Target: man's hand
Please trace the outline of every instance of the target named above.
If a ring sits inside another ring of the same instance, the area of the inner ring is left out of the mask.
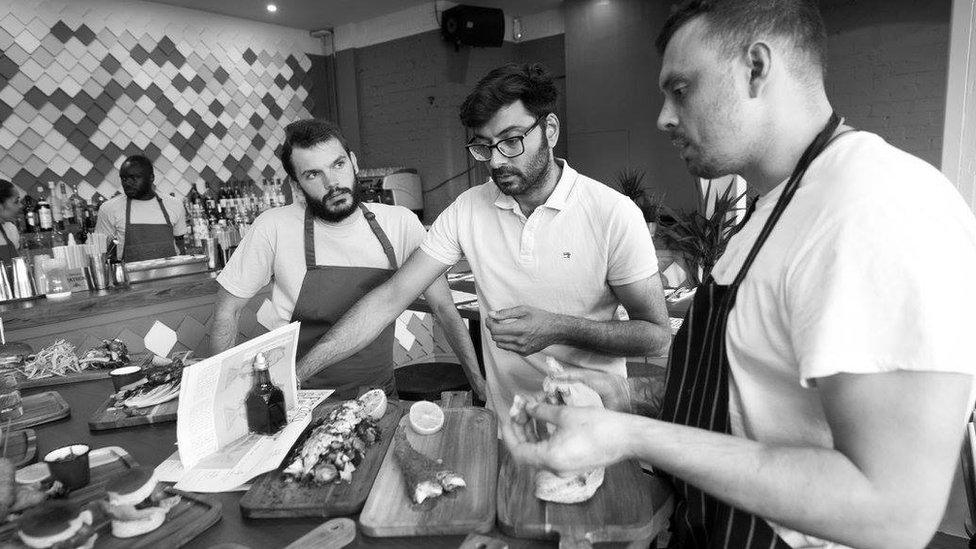
[[[631,413],[632,409],[629,385],[627,378],[619,375],[596,370],[580,368],[574,368],[552,376],[556,381],[570,381],[583,383],[595,391],[601,398],[606,408],[615,411]]]
[[[516,461],[562,473],[585,471],[614,464],[629,457],[626,446],[628,438],[624,433],[623,425],[627,416],[597,407],[577,407],[543,404],[530,398],[524,413],[513,419],[507,417],[502,419],[502,437],[508,449]],[[553,424],[556,430],[547,440],[539,440],[532,419]]]
[[[500,348],[518,353],[524,356],[536,353],[549,346],[558,342],[559,327],[563,316],[530,306],[519,306],[490,312],[486,325],[493,339]]]

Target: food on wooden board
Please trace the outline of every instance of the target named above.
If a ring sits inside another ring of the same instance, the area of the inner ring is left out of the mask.
[[[283,471],[284,478],[290,482],[322,484],[345,481],[351,482],[353,472],[363,459],[366,449],[380,439],[380,431],[376,423],[382,416],[380,412],[385,413],[386,406],[385,393],[380,403],[374,390],[356,399],[343,402],[334,409],[324,418],[313,425],[305,441],[293,451],[286,461],[289,465]]]
[[[51,345],[44,348],[33,356],[28,358],[21,370],[28,379],[35,379],[56,376],[62,376],[84,370],[85,366],[81,365],[76,354],[76,349],[74,345],[62,339],[58,339]]]
[[[542,500],[557,503],[580,503],[591,498],[604,481],[604,468],[601,467],[577,473],[558,474],[545,470],[539,470],[536,474],[535,496]],[[546,357],[550,373],[543,382],[544,399],[547,403],[555,405],[603,407],[602,399],[594,390],[582,383],[555,379],[553,376],[563,371],[562,366],[553,357]],[[515,423],[525,423],[527,416],[525,408],[529,401],[521,395],[516,395],[509,413]],[[536,435],[543,440],[552,434],[554,427],[550,424],[536,425]]]
[[[67,501],[56,502],[50,501],[38,506],[24,514],[18,524],[18,535],[26,546],[36,549],[90,549],[94,544],[98,536],[92,525],[92,515],[90,511],[80,511],[79,507]]]
[[[185,366],[184,359],[174,359],[170,364],[146,370],[146,380],[125,387],[113,395],[113,407],[122,408],[142,408],[156,405],[178,398],[182,375],[182,371]]]
[[[137,466],[113,478],[106,486],[108,500],[102,502],[104,510],[111,518],[112,535],[119,538],[128,538],[144,534],[159,528],[165,520],[167,512],[178,504],[182,499],[177,495],[171,496],[166,493],[163,486],[159,484],[153,470]]]
[[[445,492],[451,492],[466,485],[462,476],[445,465],[419,452],[409,443],[404,430],[398,430],[394,437],[394,457],[401,469],[408,495],[413,502],[419,504],[430,498],[438,497]]]
[[[101,345],[94,347],[87,352],[79,361],[83,365],[89,368],[114,368],[128,364],[130,360],[126,344],[118,338],[110,339],[103,339]]]
[[[20,472],[15,472],[12,462],[6,458],[0,458],[0,523],[15,517],[19,514],[44,502],[51,498],[56,498],[66,495],[67,491],[61,482],[53,480],[49,473],[45,475],[36,474],[30,475],[30,483],[15,481]],[[38,468],[36,464],[25,468],[34,470]]]

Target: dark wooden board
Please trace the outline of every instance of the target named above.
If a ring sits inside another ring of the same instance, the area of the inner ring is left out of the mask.
[[[90,417],[88,423],[90,431],[107,430],[176,421],[179,401],[175,399],[155,406],[126,411],[121,409],[111,408],[113,400],[110,396]]]
[[[110,520],[94,502],[105,497],[105,487],[112,478],[137,465],[134,459],[124,450],[117,446],[95,449],[91,455],[91,480],[88,485],[70,493],[68,499],[79,506],[88,508],[94,514],[94,526],[98,532],[95,549],[162,547],[181,547],[217,522],[221,516],[221,504],[210,497],[187,493],[168,488],[168,492],[182,496],[181,502],[167,513],[166,521],[157,529],[141,536],[123,539],[112,536]],[[9,523],[0,528],[0,541],[11,541],[16,546],[20,546],[15,533],[15,524]]]
[[[181,502],[168,512],[164,523],[157,530],[132,538],[117,538],[112,536],[110,523],[107,517],[99,517],[95,522],[99,530],[99,536],[93,549],[131,549],[154,547],[177,548],[186,544],[220,520],[222,505],[213,498],[199,494],[194,494],[168,488],[167,493],[181,495]]]
[[[381,434],[380,441],[368,448],[360,465],[353,473],[351,483],[342,482],[323,486],[306,486],[285,482],[281,473],[286,464],[257,478],[239,502],[243,517],[252,518],[329,517],[355,514],[362,509],[387,450],[398,422],[404,411],[402,404],[396,401],[389,401],[385,416],[378,423]],[[334,406],[318,406],[312,421],[327,414]],[[301,445],[305,438],[304,434],[295,445]]]
[[[10,433],[7,443],[6,455],[14,465],[16,469],[32,463],[36,461],[37,455],[36,434],[33,429],[25,429]]]
[[[21,417],[14,419],[10,422],[9,429],[17,430],[66,418],[70,415],[70,407],[57,391],[47,391],[22,397],[24,413]]]
[[[546,539],[559,538],[560,547],[585,547],[598,542],[624,542],[648,539],[656,535],[666,526],[673,504],[671,492],[661,480],[643,473],[636,461],[621,462],[606,469],[604,483],[589,501],[576,504],[557,504],[543,501],[535,498],[535,469],[515,462],[503,447],[499,451],[500,465],[497,500],[499,529],[506,534],[517,538]]]
[[[130,454],[120,447],[109,446],[92,450],[89,455],[90,463],[90,481],[88,485],[70,492],[67,499],[79,506],[84,506],[95,500],[104,496],[107,483],[116,476],[138,464]],[[0,526],[0,542],[7,541],[15,537],[16,522],[6,522]]]
[[[359,519],[363,534],[375,537],[389,537],[431,535],[455,535],[475,532],[488,533],[494,525],[497,470],[497,424],[494,413],[484,408],[445,408],[445,422],[441,430],[431,435],[419,435],[409,428],[409,417],[402,418],[398,430],[404,431],[410,444],[419,452],[431,458],[443,460],[444,464],[461,475],[468,486],[464,488],[417,505],[410,500],[401,469],[394,456],[395,442],[391,444]]]

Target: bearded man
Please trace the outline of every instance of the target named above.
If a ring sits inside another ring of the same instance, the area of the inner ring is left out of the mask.
[[[559,120],[554,111],[558,94],[551,75],[539,64],[509,64],[490,71],[460,106],[460,121],[474,132],[466,147],[475,160],[486,163],[492,180],[464,192],[440,214],[417,253],[389,280],[368,294],[312,349],[299,366],[299,377],[313,373],[318,364],[331,364],[356,351],[378,334],[381,326],[398,316],[428,284],[439,278],[463,256],[471,266],[479,299],[489,407],[500,413],[510,408],[514,394],[539,392],[547,372],[547,355],[568,366],[626,376],[626,357],[659,354],[670,342],[670,328],[652,240],[638,208],[620,192],[580,174],[552,153],[560,132]],[[617,317],[619,304],[626,309],[627,319]]]
[[[307,361],[307,352],[360,297],[390,278],[422,242],[426,232],[417,217],[407,208],[382,204],[362,204],[356,185],[357,160],[337,126],[326,120],[310,119],[288,124],[280,161],[305,200],[264,212],[256,220],[216,281],[220,284],[211,334],[212,353],[216,354],[235,345],[239,318],[246,302],[273,279],[272,303],[278,326],[301,320],[297,359],[311,365],[300,379],[304,388],[335,388],[339,399],[355,398],[360,387],[381,387],[391,396],[395,395],[393,368],[394,317],[376,324],[371,336],[356,352],[328,365]],[[468,332],[454,305],[445,276],[431,278],[424,287],[426,298],[477,391],[480,371]]]

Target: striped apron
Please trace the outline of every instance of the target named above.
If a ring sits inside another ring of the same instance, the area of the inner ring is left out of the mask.
[[[826,148],[841,120],[834,112],[827,125],[803,153],[775,206],[732,284],[725,286],[716,284],[710,275],[698,289],[684,321],[673,341],[668,367],[665,395],[660,418],[665,421],[731,435],[728,404],[729,398],[729,365],[725,343],[728,316],[734,306],[737,290],[761,248],[796,191],[802,178],[812,161]],[[734,508],[676,477],[667,475],[675,487],[677,502],[672,522],[671,548],[711,549],[716,548],[746,549],[761,548],[789,549],[788,545],[779,538],[765,520]]]

